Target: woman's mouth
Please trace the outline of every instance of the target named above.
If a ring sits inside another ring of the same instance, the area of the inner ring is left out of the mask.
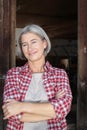
[[[29,52],[30,57],[31,56],[37,53],[36,51],[32,51],[34,52]]]

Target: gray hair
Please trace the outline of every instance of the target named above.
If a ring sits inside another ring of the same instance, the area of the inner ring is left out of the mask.
[[[45,56],[48,54],[51,48],[51,43],[49,38],[46,33],[40,26],[34,24],[30,24],[32,25],[29,25],[23,28],[19,35],[19,39],[18,40],[20,52],[19,53],[19,57],[23,59],[24,57],[25,59],[23,52],[22,53],[21,39],[22,35],[28,33],[29,32],[33,33],[37,35],[42,39],[45,39],[47,42],[47,47],[44,51]]]

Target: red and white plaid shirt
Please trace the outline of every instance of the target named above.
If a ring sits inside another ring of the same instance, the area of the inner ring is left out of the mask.
[[[69,81],[66,72],[62,69],[55,68],[51,66],[47,61],[44,67],[45,71],[43,75],[43,84],[47,94],[49,102],[53,105],[56,115],[56,117],[57,118],[48,120],[48,130],[67,130],[67,125],[65,117],[66,117],[69,112],[71,107],[72,97],[71,88],[70,90]],[[4,90],[4,102],[8,99],[15,99],[19,101],[24,101],[26,93],[28,89],[30,82],[31,82],[32,74],[31,70],[30,70],[27,62],[24,66],[20,67],[13,68],[8,71],[6,78]],[[23,122],[20,122],[20,118],[19,120],[20,115],[21,114],[14,116],[10,118],[9,119],[7,125],[7,129],[5,130],[23,130]],[[63,90],[65,91],[65,95],[63,97],[56,99],[56,94],[59,90]]]

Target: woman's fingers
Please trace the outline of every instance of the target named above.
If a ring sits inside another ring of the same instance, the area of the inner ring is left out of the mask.
[[[56,94],[56,98],[60,98],[64,96],[65,94],[64,90],[62,90],[58,91],[58,93]]]
[[[2,107],[4,115],[4,119],[8,119],[9,117],[14,116],[22,112],[22,107],[21,109],[22,104],[21,106],[22,103],[13,99],[10,99],[6,100],[6,102]]]
[[[17,101],[13,99],[10,99],[6,100],[4,105],[2,107],[4,115],[4,118],[2,119],[7,119],[12,116],[15,115],[15,111],[13,109],[15,108],[13,108],[15,103],[17,102]]]
[[[8,108],[8,103],[7,103],[2,106],[2,107],[4,115],[4,118],[2,119],[8,119],[9,116],[10,118],[10,114]]]
[[[4,102],[7,103],[17,101],[14,99],[8,99]]]
[[[4,118],[4,120],[9,118],[10,117],[12,116],[7,112],[4,114],[3,120]]]

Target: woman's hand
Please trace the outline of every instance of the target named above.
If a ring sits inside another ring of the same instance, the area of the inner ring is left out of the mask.
[[[65,94],[64,90],[59,90],[56,95],[56,99],[61,98],[65,95]]]
[[[7,119],[12,116],[14,116],[22,112],[21,110],[22,106],[21,108],[22,103],[13,99],[8,99],[4,105],[2,107],[4,115],[4,118],[2,119]]]

